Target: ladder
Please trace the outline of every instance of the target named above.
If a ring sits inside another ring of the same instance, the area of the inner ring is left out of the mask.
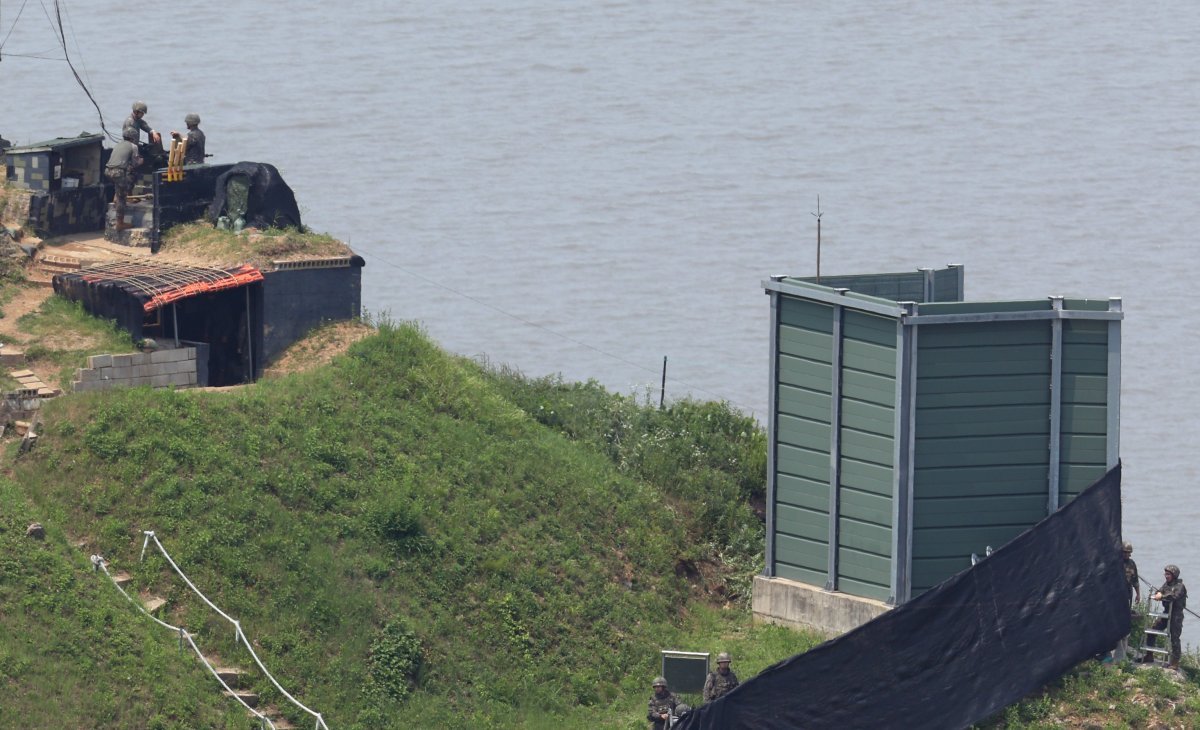
[[[1153,657],[1151,664],[1158,666],[1167,666],[1170,649],[1169,632],[1171,609],[1164,611],[1161,603],[1148,598],[1146,615],[1148,623],[1144,631],[1143,645],[1141,647],[1142,657],[1149,655]],[[1165,619],[1167,623],[1163,629],[1154,629],[1154,623],[1161,619]],[[1149,637],[1156,637],[1156,645],[1148,645]],[[1157,602],[1158,609],[1154,610]]]

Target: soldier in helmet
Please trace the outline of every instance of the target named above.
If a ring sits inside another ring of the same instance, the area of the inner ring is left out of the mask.
[[[666,730],[671,716],[675,711],[679,703],[675,695],[669,691],[666,679],[659,675],[652,681],[653,694],[649,700],[647,718],[651,723],[652,730]]]
[[[1133,547],[1131,543],[1127,541],[1123,543],[1123,565],[1125,576],[1130,592],[1132,600],[1140,603],[1140,590],[1138,572],[1136,564],[1131,557]]]
[[[120,231],[131,227],[124,219],[128,194],[132,191],[136,176],[135,170],[142,163],[137,144],[139,134],[136,128],[126,128],[123,132],[124,139],[115,146],[106,165],[105,174],[114,183],[115,189],[114,201],[115,215],[114,229]]]
[[[727,652],[720,652],[716,658],[717,670],[708,674],[703,690],[703,698],[706,703],[719,698],[738,686],[739,681],[730,668],[731,658]]]
[[[200,119],[199,115],[195,113],[190,113],[185,116],[187,146],[184,158],[184,164],[203,164],[205,156],[205,134],[199,129]],[[176,140],[182,139],[181,133],[177,131],[171,131],[171,137]]]
[[[1151,597],[1157,601],[1161,601],[1164,612],[1169,613],[1169,617],[1159,618],[1152,627],[1160,631],[1167,628],[1170,641],[1169,666],[1173,669],[1178,669],[1181,655],[1181,644],[1180,639],[1186,603],[1187,591],[1180,577],[1180,569],[1174,565],[1166,565],[1164,569],[1164,585]],[[1148,635],[1146,646],[1155,646],[1157,635]],[[1143,663],[1153,662],[1152,653],[1148,651],[1142,659]]]
[[[145,121],[144,117],[148,110],[147,105],[141,101],[135,101],[132,106],[132,114],[124,121],[122,137],[129,140],[128,133],[130,129],[134,130],[134,137],[132,141],[136,144],[140,139],[140,131],[146,131],[151,144],[161,144],[161,135],[156,131]]]

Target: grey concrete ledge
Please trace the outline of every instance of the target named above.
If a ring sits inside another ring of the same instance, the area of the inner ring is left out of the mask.
[[[842,593],[826,591],[822,588],[778,577],[760,576],[754,578],[752,596],[752,612],[754,620],[802,629],[817,631],[827,636],[836,636],[847,632],[887,612],[892,607],[883,602]]]

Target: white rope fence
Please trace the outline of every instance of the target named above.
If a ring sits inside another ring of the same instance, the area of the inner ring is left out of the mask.
[[[316,722],[313,730],[329,730],[321,714],[309,708],[287,692],[267,669],[242,630],[239,622],[227,614],[214,604],[193,584],[172,559],[153,531],[143,531],[145,536],[140,559],[144,560],[146,549],[152,540],[164,557],[179,576],[203,602],[235,627],[235,639],[243,644],[258,667],[280,693],[294,705],[314,718]],[[202,661],[227,690],[232,692],[192,641],[192,636],[181,627],[175,627],[160,620],[153,616],[139,603],[131,598],[108,572],[105,559],[95,554],[91,559],[95,566],[103,571],[124,595],[155,622],[178,633],[182,639],[191,644]],[[234,693],[234,696],[254,714],[274,730],[275,726],[267,717],[252,708]]]
[[[250,706],[230,688],[194,642],[193,636],[182,627],[176,627],[161,620],[149,613],[141,603],[132,598],[108,571],[107,562],[101,555],[91,555],[91,561],[95,569],[103,571],[113,584],[128,600],[153,621],[179,635],[181,644],[185,641],[190,645],[200,660],[226,691],[245,707],[249,712],[258,717],[264,728],[269,727],[273,730],[277,730],[275,724],[265,715]]]

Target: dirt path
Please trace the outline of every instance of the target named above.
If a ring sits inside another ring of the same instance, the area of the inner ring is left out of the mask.
[[[14,292],[0,307],[4,315],[0,319],[0,342],[26,344],[33,339],[30,335],[18,331],[17,322],[21,317],[38,309],[54,293],[49,287],[31,286],[13,286]]]

